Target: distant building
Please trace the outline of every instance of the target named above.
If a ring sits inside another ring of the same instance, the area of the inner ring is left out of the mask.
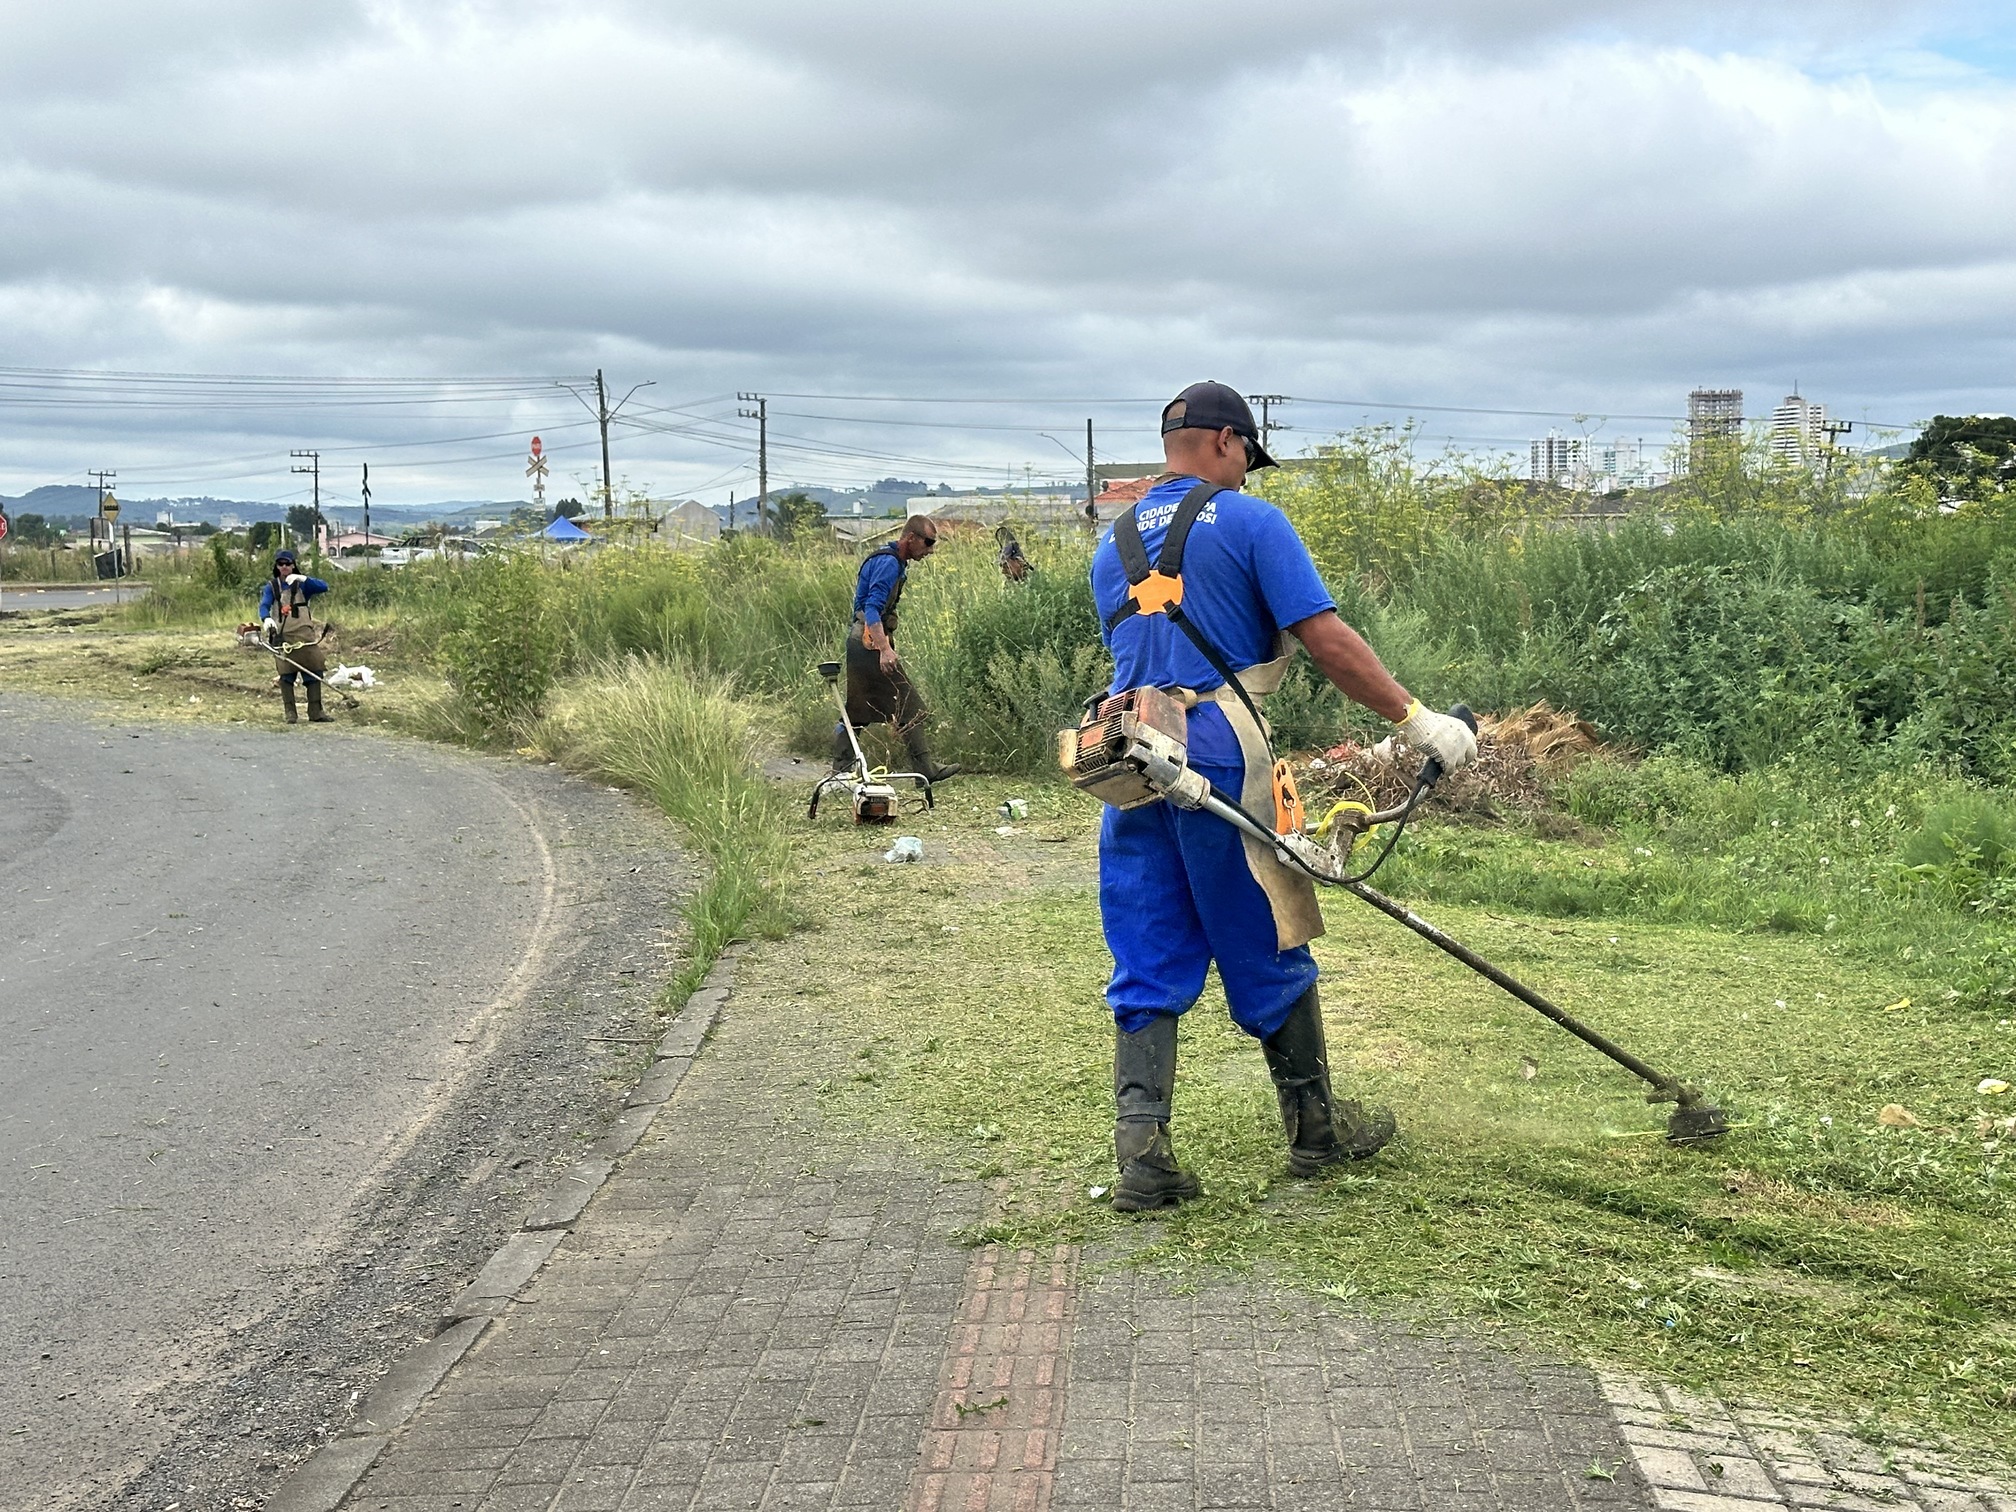
[[[696,500],[689,499],[665,505],[654,533],[660,543],[678,549],[689,549],[707,545],[718,539],[723,531],[718,513]]]
[[[1023,492],[1006,490],[993,492],[980,491],[912,496],[907,502],[908,514],[929,515],[937,519],[969,522],[988,527],[1009,521],[1032,525],[1083,520],[1083,501],[1072,491]]]
[[[1716,444],[1740,440],[1744,423],[1743,392],[1739,389],[1700,389],[1690,391],[1688,398],[1690,465],[1699,465],[1707,448]]]
[[[1551,430],[1547,437],[1531,441],[1529,477],[1534,481],[1575,488],[1586,487],[1589,472],[1586,440],[1578,437],[1563,437]]]
[[[333,552],[374,547],[381,548],[395,545],[395,537],[376,533],[367,533],[361,530],[336,530],[329,533],[325,546],[326,551]]]
[[[1592,486],[1606,492],[1660,487],[1672,481],[1670,474],[1659,469],[1657,453],[1648,452],[1644,438],[1620,438],[1606,441],[1595,448],[1592,469]]]
[[[1770,427],[1769,443],[1772,454],[1791,467],[1814,467],[1819,465],[1830,442],[1825,406],[1808,401],[1795,391],[1773,410]]]

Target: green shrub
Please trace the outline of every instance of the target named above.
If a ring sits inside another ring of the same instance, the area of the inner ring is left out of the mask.
[[[454,608],[455,624],[443,640],[442,650],[450,683],[487,727],[500,732],[515,719],[536,713],[559,672],[564,646],[564,630],[549,600],[547,576],[536,559],[520,552],[484,558],[461,569]]]
[[[1907,866],[1938,865],[1963,860],[1991,878],[2016,871],[2016,816],[2004,802],[1984,793],[1971,793],[1938,804],[1927,812],[1921,826],[1906,840],[1901,857]]]

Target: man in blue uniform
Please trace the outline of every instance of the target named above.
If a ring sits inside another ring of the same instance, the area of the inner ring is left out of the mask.
[[[876,723],[890,723],[905,746],[915,770],[936,783],[957,774],[958,764],[937,765],[932,760],[921,733],[927,711],[902,666],[894,644],[900,602],[910,563],[928,556],[936,547],[937,525],[929,516],[910,516],[896,540],[868,554],[859,569],[845,656],[847,682],[846,717],[857,729]],[[846,728],[836,723],[832,761],[835,771],[847,770],[854,760]]]
[[[286,723],[298,722],[295,688],[297,677],[305,684],[309,722],[334,722],[323,708],[323,676],[327,665],[321,642],[328,628],[316,622],[310,601],[328,590],[327,582],[299,573],[294,553],[284,549],[276,554],[269,579],[262,590],[259,611],[267,642],[279,649],[279,678]]]
[[[1376,1153],[1394,1134],[1392,1114],[1333,1099],[1310,940],[1324,931],[1311,880],[1216,816],[1156,801],[1140,808],[1105,808],[1100,839],[1100,893],[1103,928],[1116,965],[1106,994],[1115,1019],[1116,1209],[1134,1211],[1171,1206],[1199,1193],[1198,1182],[1176,1162],[1169,1134],[1179,1018],[1200,996],[1209,964],[1216,962],[1234,1022],[1260,1041],[1274,1083],[1296,1176]],[[1180,578],[1180,620],[1133,588],[1119,535],[1133,537],[1125,518],[1100,542],[1091,570],[1093,592],[1115,663],[1112,693],[1153,684],[1187,704],[1189,764],[1256,814],[1272,813],[1270,747],[1252,701],[1276,689],[1294,652],[1303,649],[1346,696],[1394,721],[1406,742],[1455,771],[1475,756],[1475,737],[1460,720],[1421,707],[1342,619],[1296,531],[1277,507],[1237,491],[1251,470],[1272,466],[1245,400],[1226,384],[1200,383],[1187,388],[1162,413],[1167,472],[1138,503],[1132,517],[1148,562]],[[1159,555],[1174,527],[1187,520],[1174,565]]]

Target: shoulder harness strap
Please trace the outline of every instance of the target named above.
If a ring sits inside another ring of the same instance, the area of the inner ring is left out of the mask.
[[[1182,610],[1183,588],[1181,573],[1187,537],[1202,511],[1218,494],[1229,491],[1224,486],[1199,481],[1185,494],[1173,516],[1154,564],[1150,566],[1137,517],[1138,505],[1122,513],[1114,524],[1114,540],[1128,579],[1128,594],[1105,623],[1108,633],[1133,615],[1164,613],[1231,688],[1262,730],[1267,729],[1256,705],[1229,663]]]

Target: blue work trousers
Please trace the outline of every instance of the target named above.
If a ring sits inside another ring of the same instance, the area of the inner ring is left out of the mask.
[[[1159,1014],[1180,1015],[1201,995],[1210,963],[1216,962],[1233,1019],[1246,1033],[1263,1039],[1280,1028],[1294,1002],[1315,984],[1318,970],[1307,945],[1278,951],[1276,926],[1266,894],[1251,874],[1239,833],[1226,821],[1203,811],[1184,811],[1165,801],[1130,810],[1105,807],[1100,838],[1100,901],[1104,933],[1116,965],[1106,996],[1121,1030],[1136,1033]],[[1244,782],[1240,768],[1192,764],[1222,792],[1238,795]]]

